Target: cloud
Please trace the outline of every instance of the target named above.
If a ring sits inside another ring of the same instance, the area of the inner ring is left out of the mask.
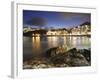
[[[27,23],[28,25],[32,25],[41,27],[46,25],[46,19],[44,18],[38,17],[34,17],[30,19]]]
[[[90,18],[90,14],[88,13],[78,13],[66,12],[62,12],[59,14],[61,18],[66,19],[72,19],[76,17],[77,18]]]

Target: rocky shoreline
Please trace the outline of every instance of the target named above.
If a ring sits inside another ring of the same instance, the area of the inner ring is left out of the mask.
[[[36,58],[29,60],[23,62],[23,69],[33,69],[48,68],[63,67],[77,67],[86,66],[90,66],[91,64],[91,50],[89,49],[80,49],[72,48],[68,50],[64,45],[63,49],[62,47],[57,47],[51,48],[46,51],[46,53],[44,53],[44,57],[40,58]]]

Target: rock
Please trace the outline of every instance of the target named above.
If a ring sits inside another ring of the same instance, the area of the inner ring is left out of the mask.
[[[70,57],[69,62],[67,59],[66,63],[70,64],[69,65],[73,67],[74,65],[74,67],[77,66],[77,67],[80,66],[89,66],[89,63],[88,62],[83,55],[78,53],[76,56],[72,57]]]
[[[32,69],[32,65],[23,65],[23,69]]]
[[[46,57],[48,58],[53,57],[57,55],[65,53],[67,50],[67,46],[63,45],[60,46],[48,49],[45,54],[45,58]]]
[[[60,67],[71,67],[86,66],[90,66],[91,64],[90,63],[91,61],[90,52],[91,54],[90,50],[84,49],[79,49],[73,48],[67,51],[63,50],[65,51],[61,50],[58,50],[62,48],[60,47],[61,48],[56,47],[54,48],[50,48],[45,55],[45,57],[39,58],[35,58],[31,60],[25,61],[23,65],[23,68],[26,69],[34,69],[45,68]]]
[[[75,48],[73,48],[69,50],[66,52],[70,54],[68,55],[76,55],[77,51],[77,49]]]
[[[44,55],[46,58],[50,58],[51,56],[55,56],[57,47],[52,48],[48,49]]]
[[[54,64],[60,64],[65,63],[65,57],[64,59],[63,55],[57,55],[55,56],[50,58],[50,61]]]
[[[55,67],[54,64],[48,64],[48,68],[50,68]]]
[[[45,64],[36,64],[38,65],[33,65],[32,68],[35,69],[43,68],[47,68],[49,67]]]
[[[57,55],[50,58],[50,60],[53,64],[61,66],[59,65],[62,64],[60,65],[65,64],[66,64],[67,67],[67,65],[70,66],[89,66],[89,63],[84,56],[84,55],[79,53],[76,48],[72,48],[74,49],[71,49],[66,52],[62,54]]]
[[[84,49],[80,49],[79,51],[83,56],[84,54],[84,56],[89,63],[91,63],[91,50]]]
[[[71,49],[67,52],[66,59],[65,59],[67,64],[69,64],[71,66],[89,66],[90,64],[89,63],[83,54],[79,52],[76,48],[72,48],[74,49]],[[84,52],[84,54],[85,54],[85,53]]]
[[[81,59],[77,58],[75,59],[73,59],[72,62],[71,66],[77,66],[75,67],[80,66],[89,66],[89,64],[85,58]]]
[[[56,64],[55,67],[69,67],[69,65],[64,63],[62,64]]]

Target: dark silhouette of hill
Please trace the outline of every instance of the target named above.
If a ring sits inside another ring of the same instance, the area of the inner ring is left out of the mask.
[[[89,22],[85,22],[81,24],[80,25],[80,26],[87,25],[91,25],[91,23]]]

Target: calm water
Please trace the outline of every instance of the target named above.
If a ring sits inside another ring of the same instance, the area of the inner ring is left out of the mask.
[[[60,37],[54,36],[56,37],[52,36],[54,37],[31,37],[33,38],[27,37],[23,37],[23,59],[25,60],[38,56],[42,55],[46,50],[50,48],[55,47],[62,45],[66,45],[70,48],[74,47],[79,48],[83,48],[81,49],[86,48],[86,49],[90,48],[91,45],[90,44],[91,40],[90,42],[91,39],[88,37],[85,36],[81,37],[83,36],[79,37],[80,36],[76,37],[72,36],[74,37],[67,36],[69,37]]]

